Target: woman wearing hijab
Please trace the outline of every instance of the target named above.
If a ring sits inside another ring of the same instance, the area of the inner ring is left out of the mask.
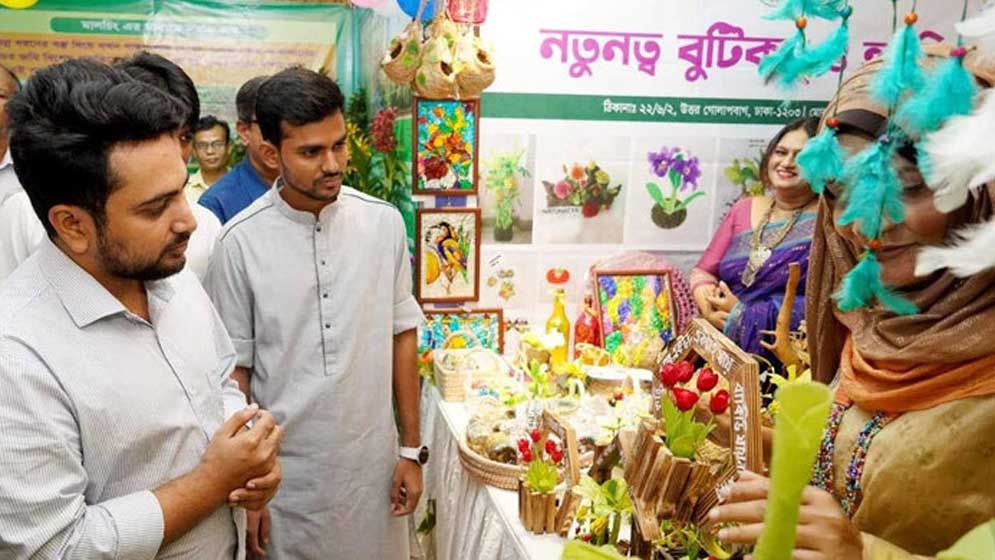
[[[843,210],[839,189],[831,188],[821,202],[809,269],[807,321],[814,376],[824,381],[836,379],[836,398],[817,463],[813,484],[803,492],[794,559],[907,558],[943,551],[968,531],[995,516],[995,319],[995,270],[960,279],[944,271],[922,279],[914,275],[917,252],[923,247],[943,245],[951,232],[992,217],[995,185],[983,186],[961,209],[945,215],[934,208],[933,195],[917,167],[914,146],[901,147],[894,163],[902,183],[906,215],[903,223],[885,225],[877,255],[882,267],[882,280],[918,305],[918,313],[899,317],[879,307],[841,313],[830,300],[845,274],[855,266],[867,242],[854,228],[836,225]],[[867,64],[846,81],[827,114],[838,108],[840,144],[852,154],[865,148],[887,128],[887,110],[871,102],[869,88],[880,61]],[[755,544],[762,528],[769,481],[759,475],[747,474],[736,483],[725,503],[711,512],[713,522],[739,524],[721,530],[720,539],[733,543]],[[984,86],[992,85],[993,68],[975,68],[970,54],[964,63]]]

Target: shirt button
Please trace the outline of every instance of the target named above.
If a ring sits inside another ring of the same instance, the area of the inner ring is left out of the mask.
[[[322,260],[321,263],[322,266],[325,266],[326,265],[326,261],[324,260]]]
[[[320,232],[321,230],[322,232],[322,229],[320,225],[316,226],[316,231]]]
[[[330,329],[331,325],[328,323],[326,323],[325,326],[326,329]]]
[[[321,296],[326,299],[328,298],[328,294],[326,293]]]

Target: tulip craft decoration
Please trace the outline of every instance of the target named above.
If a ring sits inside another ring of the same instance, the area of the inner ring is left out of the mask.
[[[698,158],[678,147],[664,147],[658,152],[649,152],[648,157],[651,172],[656,176],[670,183],[670,194],[664,194],[661,186],[654,182],[647,182],[646,187],[654,203],[651,212],[651,218],[658,227],[665,229],[673,229],[682,225],[687,217],[687,208],[695,199],[705,196],[705,192],[699,191],[698,179],[702,176]],[[691,194],[682,199],[680,194],[690,190]]]

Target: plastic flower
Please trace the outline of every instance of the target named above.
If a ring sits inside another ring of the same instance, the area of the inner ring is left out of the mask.
[[[371,140],[374,148],[381,153],[392,153],[396,148],[397,144],[397,140],[394,134],[394,129],[396,117],[396,108],[390,107],[377,112],[372,120],[370,127]]]
[[[607,185],[610,180],[610,176],[606,172],[602,170],[598,170],[595,175],[596,182],[600,185]]]
[[[674,160],[674,157],[680,148],[669,148],[663,147],[660,152],[649,152],[648,155],[650,166],[654,174],[659,177],[666,177]]]
[[[568,182],[564,181],[559,181],[554,187],[554,194],[561,200],[565,199],[570,196],[573,190],[572,186]]]
[[[684,183],[681,190],[683,191],[689,185],[694,186],[696,190],[698,187],[697,180],[701,177],[701,172],[698,157],[692,157],[684,163],[681,172],[684,178]]]
[[[583,167],[578,164],[574,164],[570,170],[569,175],[570,179],[580,183],[586,180],[587,176],[586,172]]]

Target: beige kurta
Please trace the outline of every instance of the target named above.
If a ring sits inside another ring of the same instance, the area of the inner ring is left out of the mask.
[[[995,397],[978,397],[953,402],[922,411],[907,412],[885,426],[873,440],[869,449],[862,479],[864,498],[852,519],[861,531],[914,554],[931,556],[949,547],[973,528],[995,517]],[[834,482],[837,495],[843,495],[846,481],[845,474],[858,433],[873,414],[853,406],[844,416],[837,436],[834,454]],[[903,558],[873,538],[866,538],[865,559]]]

